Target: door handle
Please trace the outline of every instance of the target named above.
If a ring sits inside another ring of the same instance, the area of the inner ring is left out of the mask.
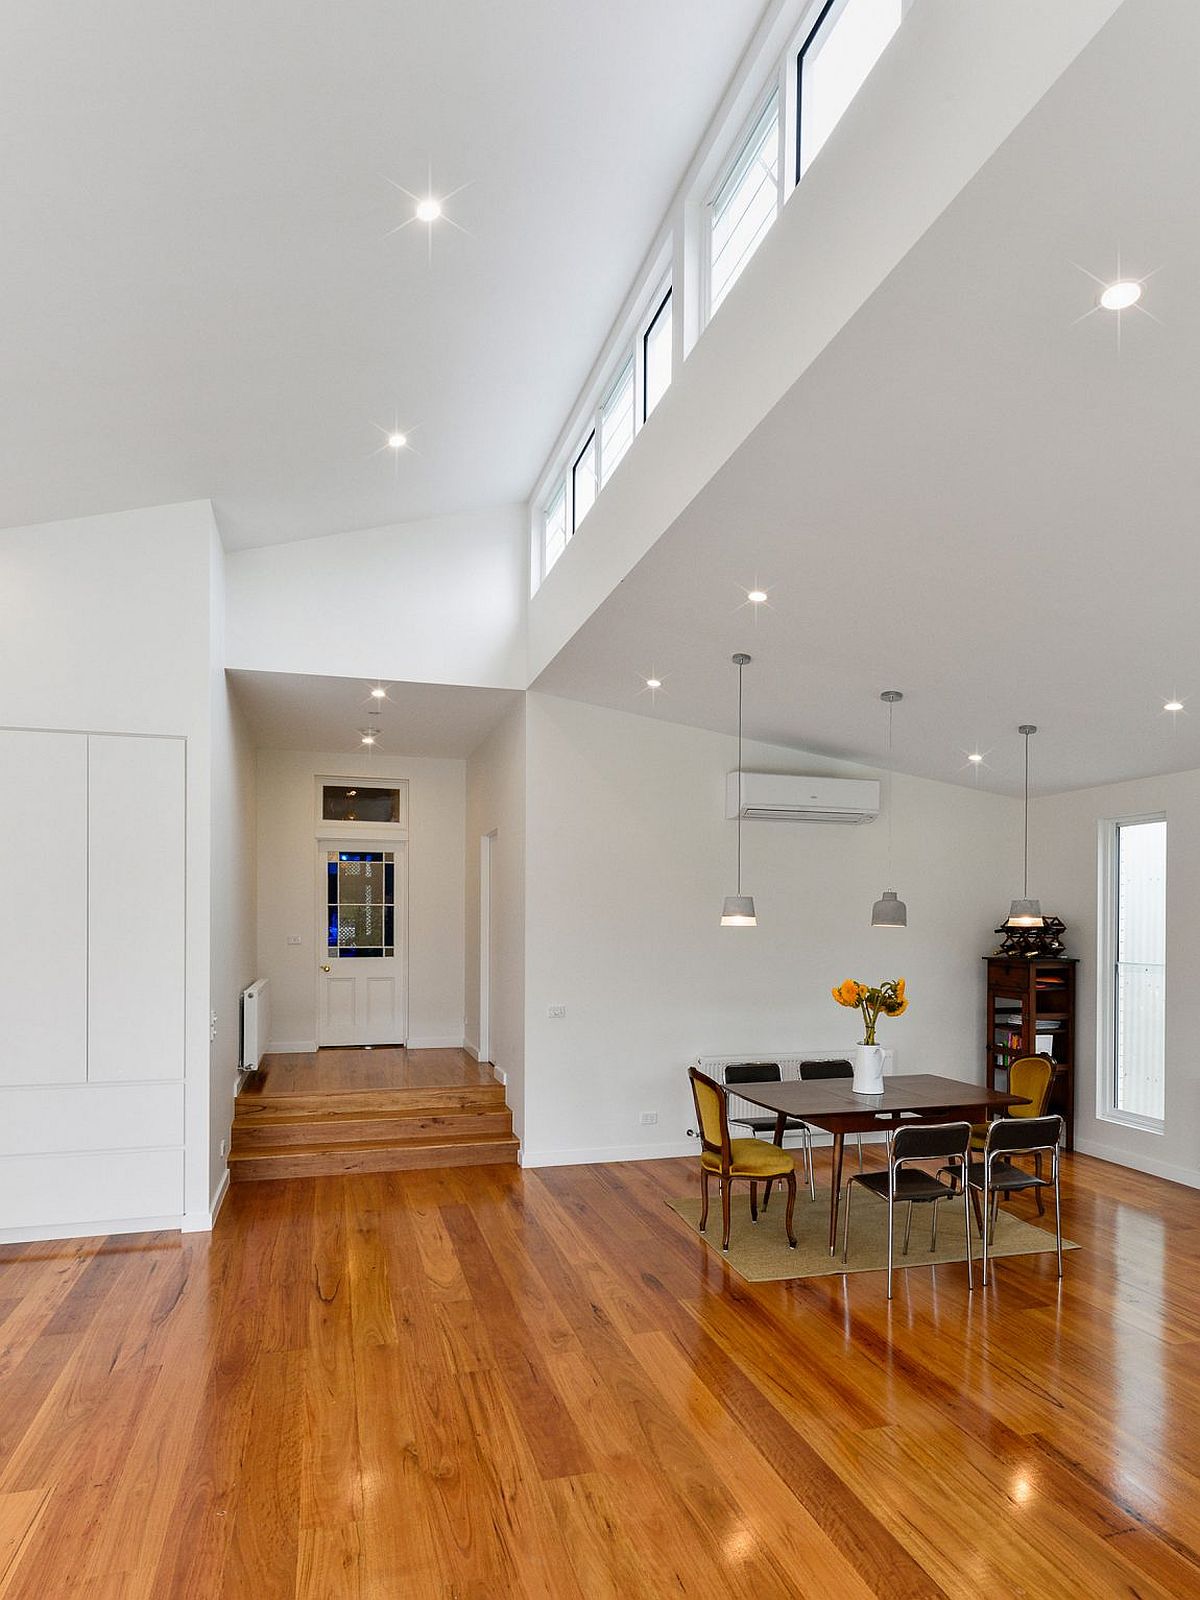
[[[326,964],[320,969],[324,972],[328,973],[331,969],[330,965]]]

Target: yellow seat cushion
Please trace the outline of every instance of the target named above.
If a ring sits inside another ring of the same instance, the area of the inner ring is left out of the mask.
[[[752,1138],[731,1140],[731,1175],[764,1178],[785,1176],[794,1170],[794,1159],[791,1153],[772,1144]],[[720,1158],[714,1153],[705,1151],[701,1157],[702,1164],[710,1170],[720,1172]]]
[[[971,1130],[970,1147],[971,1151],[982,1151],[985,1146],[987,1134],[988,1123],[972,1125]]]

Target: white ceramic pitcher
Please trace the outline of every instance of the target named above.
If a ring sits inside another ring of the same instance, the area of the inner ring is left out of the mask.
[[[883,1048],[877,1045],[857,1044],[854,1051],[852,1091],[857,1094],[875,1095],[883,1092],[883,1071],[885,1052]]]

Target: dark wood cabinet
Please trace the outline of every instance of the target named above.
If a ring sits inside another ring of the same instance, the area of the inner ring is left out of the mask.
[[[1026,1056],[1046,1054],[1057,1066],[1048,1109],[1061,1114],[1066,1122],[1066,1148],[1073,1148],[1074,1120],[1076,959],[1032,959],[995,956],[986,958],[987,978],[985,1062],[989,1089],[1007,1090],[1010,1063]]]

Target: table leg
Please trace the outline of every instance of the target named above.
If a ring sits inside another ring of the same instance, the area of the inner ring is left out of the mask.
[[[788,1118],[785,1113],[777,1113],[773,1139],[773,1143],[778,1147],[782,1148]],[[768,1179],[765,1188],[763,1207],[764,1212],[768,1207],[774,1180]]]
[[[832,1180],[830,1210],[830,1256],[835,1255],[842,1172],[844,1145],[844,1135],[840,1132],[834,1132],[832,1152]]]

